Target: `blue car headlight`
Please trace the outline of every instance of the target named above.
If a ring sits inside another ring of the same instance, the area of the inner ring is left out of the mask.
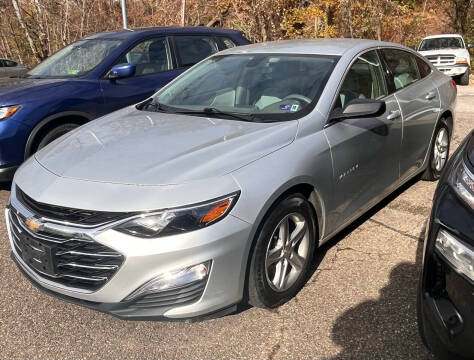
[[[8,106],[0,107],[0,121],[3,120],[7,119],[17,112],[20,108],[20,105],[16,105],[14,106]]]

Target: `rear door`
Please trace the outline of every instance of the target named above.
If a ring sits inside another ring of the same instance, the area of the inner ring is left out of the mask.
[[[440,107],[440,101],[437,89],[429,76],[431,69],[427,69],[418,61],[425,61],[417,56],[407,51],[392,48],[382,49],[382,51],[390,78],[390,87],[400,105],[403,119],[403,127],[400,166],[400,173],[402,178],[408,177],[417,171],[423,164],[438,116]]]
[[[128,63],[136,65],[136,72],[134,76],[121,79],[110,80],[105,76],[100,82],[105,105],[103,111],[104,114],[141,101],[152,95],[155,91],[163,86],[181,73],[174,64],[168,38],[163,36],[145,39],[137,44],[116,60],[115,64]]]
[[[333,111],[342,111],[352,100],[361,99],[385,100],[386,108],[384,113],[378,116],[348,119],[329,123],[324,130],[330,146],[333,162],[335,191],[334,195],[337,211],[336,227],[358,214],[371,202],[375,200],[399,179],[399,160],[401,137],[401,120],[399,106],[394,96],[388,94],[383,69],[380,58],[376,50],[371,50],[359,56],[353,63],[346,74],[336,99]]]

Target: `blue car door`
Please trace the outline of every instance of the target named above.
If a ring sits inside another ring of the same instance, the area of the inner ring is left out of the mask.
[[[134,76],[118,79],[108,79],[106,75],[100,82],[104,103],[103,111],[102,115],[129,105],[137,103],[152,95],[155,91],[163,86],[180,74],[184,70],[174,68],[168,37],[163,36],[148,38],[140,42],[134,46],[116,61],[115,64],[130,63],[136,65],[136,71]]]

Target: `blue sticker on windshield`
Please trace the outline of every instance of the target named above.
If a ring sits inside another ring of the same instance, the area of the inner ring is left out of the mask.
[[[281,110],[290,111],[292,107],[292,105],[290,104],[280,104],[279,109]]]

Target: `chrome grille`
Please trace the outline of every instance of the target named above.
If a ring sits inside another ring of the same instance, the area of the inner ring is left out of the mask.
[[[447,54],[442,54],[440,55],[427,55],[426,57],[433,65],[437,66],[450,65],[454,65],[456,62],[456,57],[455,55]]]
[[[16,253],[30,269],[42,277],[54,282],[73,288],[77,288],[94,291],[103,286],[116,272],[124,261],[123,255],[106,246],[88,238],[72,237],[67,238],[63,235],[45,231],[33,232],[29,230],[25,224],[26,219],[11,206],[9,210],[9,228]]]

